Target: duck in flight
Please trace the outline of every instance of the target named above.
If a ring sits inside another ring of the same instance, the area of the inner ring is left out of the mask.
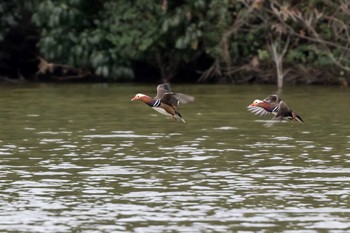
[[[185,121],[180,113],[176,109],[180,103],[184,104],[189,103],[194,101],[194,97],[186,94],[171,92],[171,88],[169,83],[165,83],[157,86],[157,94],[155,97],[151,97],[144,94],[139,93],[134,96],[130,101],[138,100],[143,102],[158,112],[164,115],[169,116],[176,120],[179,120],[185,123]]]
[[[301,123],[305,123],[304,122],[300,116],[295,112],[277,95],[271,95],[262,100],[256,99],[254,102],[247,107],[249,111],[256,115],[262,116],[267,115],[273,114],[274,116],[275,117],[271,120],[279,120],[281,121],[285,119],[293,120],[297,121]]]

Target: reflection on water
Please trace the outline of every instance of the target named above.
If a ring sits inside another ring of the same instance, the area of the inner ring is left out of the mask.
[[[291,90],[285,94],[288,101],[305,119],[306,125],[294,123],[277,124],[267,129],[260,120],[246,111],[245,107],[252,99],[264,97],[274,90],[270,87],[177,86],[178,90],[196,95],[196,104],[181,106],[181,111],[187,120],[187,124],[180,124],[155,113],[145,105],[130,102],[130,96],[142,90],[151,94],[154,88],[150,86],[113,86],[84,85],[80,86],[53,86],[26,88],[2,88],[0,106],[3,111],[0,115],[0,231],[37,232],[230,232],[350,232],[350,195],[350,140],[348,120],[348,106],[349,92],[345,90],[312,88]],[[315,104],[304,106],[311,95]]]

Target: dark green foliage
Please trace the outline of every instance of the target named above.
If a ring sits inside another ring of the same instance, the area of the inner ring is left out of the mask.
[[[134,79],[133,64],[140,63],[157,68],[163,79],[169,80],[177,75],[180,69],[193,69],[204,80],[213,77],[233,81],[246,80],[250,74],[256,75],[257,68],[262,68],[269,72],[269,76],[273,77],[275,72],[268,44],[275,41],[283,46],[285,41],[291,39],[284,60],[284,67],[304,66],[321,69],[335,64],[340,70],[349,71],[349,60],[350,54],[348,46],[349,36],[350,3],[339,0],[335,1],[325,1],[315,0],[307,2],[299,1],[269,1],[253,0],[247,1],[225,0],[208,1],[204,0],[181,1],[161,0],[124,1],[108,0],[46,0],[38,1],[32,0],[24,1],[14,0],[0,2],[0,42],[13,29],[17,27],[24,13],[31,14],[31,21],[40,35],[38,46],[41,56],[51,62],[64,64],[89,70],[95,75],[117,80]],[[198,66],[193,64],[206,57],[206,65]],[[251,65],[252,60],[257,58],[258,64]]]

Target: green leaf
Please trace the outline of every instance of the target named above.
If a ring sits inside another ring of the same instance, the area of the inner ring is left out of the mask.
[[[183,37],[181,37],[177,39],[176,42],[175,47],[179,49],[184,49],[186,47],[185,42]]]
[[[266,60],[270,58],[270,55],[268,51],[266,50],[258,50],[258,55],[259,59],[263,61],[264,60]]]
[[[92,57],[92,63],[93,67],[98,67],[102,64],[103,60],[103,55],[100,53],[98,53]]]
[[[166,18],[163,22],[162,26],[162,30],[163,32],[167,32],[169,27],[169,22]]]
[[[109,75],[109,70],[107,66],[102,66],[101,70],[102,69],[102,71],[101,71],[103,76],[106,77]]]

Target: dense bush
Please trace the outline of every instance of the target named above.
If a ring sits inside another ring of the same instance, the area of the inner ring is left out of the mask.
[[[349,30],[350,4],[345,1],[316,0],[312,1],[223,0],[209,1],[204,0],[180,1],[161,0],[125,1],[101,0],[97,1],[87,0],[49,0],[37,1],[33,0],[23,1],[15,0],[0,2],[0,19],[1,23],[0,40],[6,39],[6,35],[17,28],[24,16],[30,14],[32,23],[37,29],[39,55],[50,62],[64,64],[85,69],[96,75],[116,80],[132,80],[135,74],[133,64],[141,62],[147,66],[156,68],[163,79],[167,80],[177,77],[179,70],[193,70],[199,80],[205,81],[211,79],[234,82],[245,82],[249,81],[270,82],[275,79],[276,70],[272,48],[281,56],[284,69],[289,72],[285,79],[296,82],[322,82],[322,75],[314,75],[317,71],[327,69],[323,74],[335,75],[334,81],[345,76],[350,69]],[[5,51],[0,52],[0,62],[4,63]],[[285,48],[286,54],[282,53]]]

